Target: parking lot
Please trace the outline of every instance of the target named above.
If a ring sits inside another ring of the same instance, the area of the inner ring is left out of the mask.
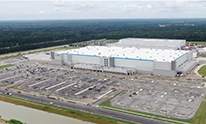
[[[107,97],[107,99],[113,95],[122,91],[122,93],[111,99],[111,105],[122,108],[146,112],[165,116],[177,118],[186,119],[193,117],[203,98],[205,94],[205,88],[204,79],[201,77],[198,78],[190,76],[180,77],[169,77],[157,76],[146,74],[123,75],[123,74],[108,73],[96,72],[88,70],[84,70],[72,69],[66,66],[51,65],[49,61],[24,60],[14,58],[10,61],[14,62],[15,66],[10,67],[6,68],[0,70],[0,86],[10,85],[13,86],[18,85],[18,87],[12,88],[9,89],[21,91],[21,93],[31,94],[32,96],[35,92],[36,98],[39,95],[43,95],[46,97],[63,98],[69,100],[75,101],[79,101],[83,102],[87,104],[92,103],[102,98]],[[3,63],[9,63],[8,59]]]
[[[147,83],[138,83],[136,84],[132,83],[128,83],[128,91],[126,91],[122,93],[116,97],[111,100],[112,105],[117,107],[134,110],[157,114],[170,117],[187,119],[193,117],[197,110],[200,103],[203,98],[205,93],[203,89],[204,88],[199,86],[193,82],[194,83],[178,82],[179,81],[174,82],[152,81],[151,81]]]
[[[7,81],[13,81],[13,79],[20,80],[22,81],[22,83],[19,87],[19,90],[20,89],[37,93],[37,92],[41,94],[50,95],[77,100],[86,101],[91,101],[91,102],[101,98],[115,90],[116,85],[117,81],[114,80],[116,79],[109,79],[102,76],[98,76],[93,72],[88,71],[76,70],[69,69],[67,70],[58,66],[48,64],[44,63],[32,62],[29,61],[25,63],[23,64],[25,65],[18,68],[15,66],[7,68],[9,70],[9,74],[7,71],[0,73],[0,77],[3,81],[7,76]],[[19,72],[21,72],[22,76],[18,76]],[[27,79],[23,81],[22,80],[21,78]],[[16,72],[15,74],[11,72]]]
[[[1,85],[5,85],[14,84],[20,82],[26,79],[27,78],[25,73],[22,72],[23,69],[21,68],[22,69],[15,67],[17,66],[13,66],[13,67],[6,68],[1,70],[0,73],[0,87]]]

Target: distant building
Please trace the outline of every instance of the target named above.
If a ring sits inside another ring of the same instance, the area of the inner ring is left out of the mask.
[[[185,46],[186,42],[186,40],[169,39],[156,39],[140,38],[123,38],[125,39],[120,39],[119,42],[112,44],[109,46],[114,46],[129,47],[146,48],[152,48],[169,49],[179,49],[183,46]]]

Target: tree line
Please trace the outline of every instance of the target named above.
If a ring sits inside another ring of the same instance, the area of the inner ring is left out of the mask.
[[[96,39],[104,39],[102,38],[111,39],[118,39],[130,37],[139,38],[153,38],[176,39],[185,39],[188,41],[206,41],[206,19],[124,19],[120,20],[114,20],[56,20],[34,21],[0,21],[0,54],[34,49],[54,46],[68,44],[85,41]],[[168,25],[164,27],[160,27],[159,25]],[[183,24],[194,24],[194,26],[188,25]]]

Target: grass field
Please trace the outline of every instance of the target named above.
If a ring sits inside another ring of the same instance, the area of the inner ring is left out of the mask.
[[[127,121],[117,119],[103,116],[80,111],[56,106],[47,104],[45,104],[33,101],[25,100],[17,98],[10,96],[4,95],[0,95],[0,100],[3,101],[11,103],[18,105],[20,105],[36,109],[46,111],[52,113],[59,114],[65,116],[76,118],[81,120],[86,121],[92,122],[100,124],[117,124],[121,123],[130,124],[134,124],[134,123]]]
[[[1,66],[0,65],[0,69],[10,67],[15,65],[13,64],[9,64]]]
[[[1,60],[12,58],[20,56],[18,55],[7,55],[9,56],[0,57],[0,61]]]
[[[196,113],[194,117],[191,121],[192,124],[206,124],[206,102],[202,102]]]
[[[203,76],[206,76],[206,65],[202,67],[198,70],[198,73]]]

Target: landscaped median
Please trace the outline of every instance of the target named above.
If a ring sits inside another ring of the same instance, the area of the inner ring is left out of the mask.
[[[8,64],[0,66],[0,69],[10,67],[16,65],[14,64]]]
[[[206,102],[202,102],[194,117],[192,119],[184,120],[173,118],[171,118],[163,116],[153,114],[137,111],[115,107],[110,104],[110,100],[115,97],[113,97],[108,100],[100,104],[99,107],[101,108],[110,110],[124,113],[134,115],[157,120],[164,121],[172,123],[181,124],[191,124],[189,123],[196,124],[206,124]]]
[[[127,121],[116,119],[99,115],[97,115],[89,113],[76,110],[73,110],[68,108],[60,107],[52,105],[41,103],[33,101],[26,100],[10,96],[0,94],[0,100],[3,101],[11,103],[18,105],[22,105],[23,106],[32,108],[57,114],[70,117],[76,118],[81,120],[86,121],[92,122],[100,124],[114,124],[123,123],[130,124],[134,124],[134,123]]]
[[[204,66],[202,66],[198,71],[199,74],[203,76],[206,76],[206,65]]]

